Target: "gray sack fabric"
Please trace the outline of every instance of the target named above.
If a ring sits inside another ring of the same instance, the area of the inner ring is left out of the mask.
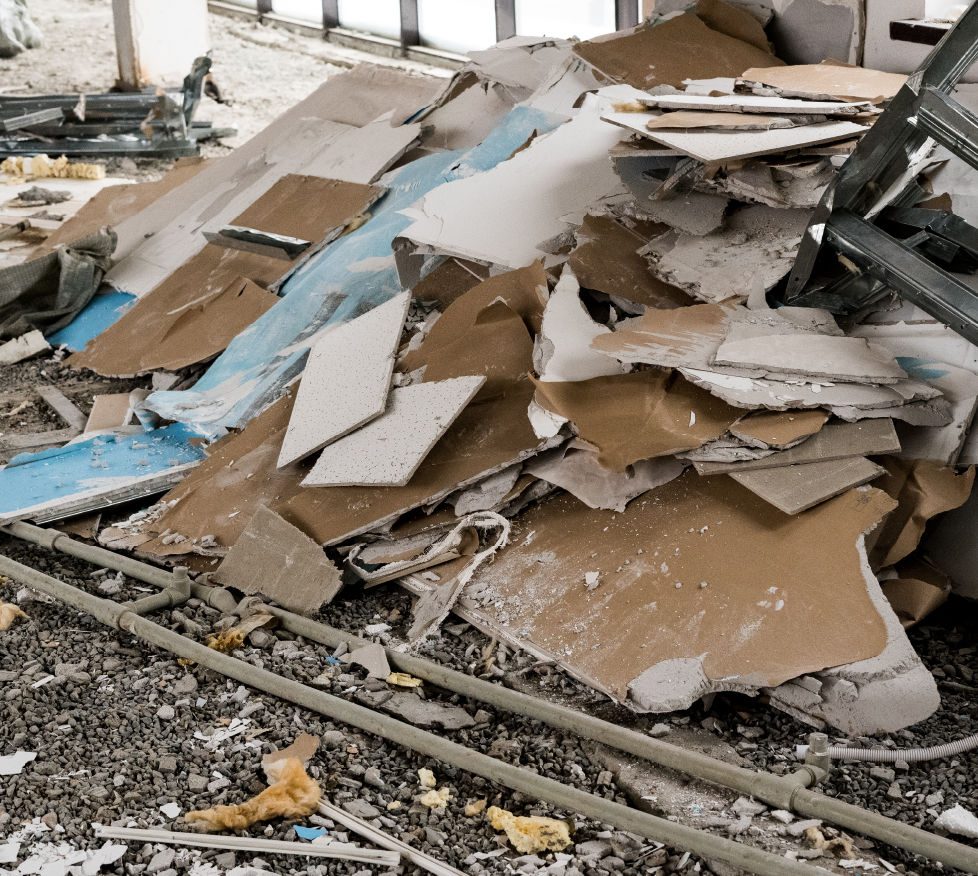
[[[0,0],[0,58],[11,58],[27,49],[40,47],[42,43],[42,34],[40,30],[30,17],[27,10],[27,0]]]
[[[89,303],[97,291],[117,243],[117,236],[111,228],[104,228],[40,258],[0,270],[0,340],[18,337],[36,328],[47,336],[68,325],[79,311]]]

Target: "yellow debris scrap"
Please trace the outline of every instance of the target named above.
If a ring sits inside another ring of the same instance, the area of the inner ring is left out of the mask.
[[[421,804],[432,809],[437,809],[446,807],[451,798],[451,792],[447,786],[437,790],[429,790],[418,799]]]
[[[487,815],[493,828],[505,831],[508,839],[517,851],[526,854],[548,851],[560,851],[572,844],[568,822],[539,816],[517,816],[506,810],[494,806],[488,808]]]
[[[216,634],[209,634],[205,642],[207,647],[222,653],[229,653],[242,645],[244,641],[244,633],[236,627],[231,627]]]
[[[464,813],[467,816],[475,816],[485,812],[487,805],[487,799],[480,799],[465,806]]]
[[[422,680],[414,677],[406,673],[398,672],[392,672],[386,679],[387,683],[396,686],[408,688],[414,688],[422,685]]]
[[[418,769],[418,774],[420,783],[423,788],[434,789],[437,784],[434,774],[430,769],[424,768]]]
[[[256,822],[280,818],[295,818],[308,816],[316,811],[321,797],[321,791],[317,783],[308,776],[299,758],[283,758],[265,764],[265,771],[272,784],[256,796],[239,805],[221,805],[205,810],[187,812],[185,819],[188,823],[201,822],[210,830],[243,829]]]
[[[17,606],[12,604],[0,602],[0,630],[6,630],[14,623],[17,618],[21,617],[28,618],[27,614]]]
[[[104,165],[78,162],[71,163],[65,155],[52,160],[46,153],[33,156],[12,156],[0,163],[0,170],[12,176],[27,178],[61,178],[97,180],[106,178]]]

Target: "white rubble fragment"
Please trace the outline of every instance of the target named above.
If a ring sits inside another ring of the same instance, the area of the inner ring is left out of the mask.
[[[25,766],[37,757],[38,753],[18,750],[13,754],[0,757],[0,775],[8,776],[20,774]]]
[[[950,833],[978,840],[978,818],[971,812],[960,805],[955,806],[941,813],[935,821],[935,826]]]

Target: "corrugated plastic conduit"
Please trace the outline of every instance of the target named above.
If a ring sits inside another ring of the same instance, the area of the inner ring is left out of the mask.
[[[909,763],[918,763],[945,758],[971,751],[978,748],[978,733],[957,740],[928,747],[917,747],[904,749],[876,748],[853,748],[837,745],[829,746],[828,752],[830,759],[881,763],[895,763],[899,761]]]
[[[627,753],[756,798],[773,807],[787,809],[808,818],[817,818],[978,875],[978,850],[808,789],[825,772],[808,764],[789,777],[751,771],[492,683],[455,671],[428,660],[388,649],[388,660],[396,668],[450,691],[526,716],[616,748]],[[0,529],[22,539],[119,571],[139,580],[167,589],[174,587],[175,574],[102,548],[78,542],[60,533],[25,523],[14,523]],[[308,696],[322,693],[211,650],[151,623],[154,630],[153,644],[159,644],[156,631],[166,635],[168,644],[161,646],[208,666],[212,655],[220,658],[217,670],[275,695],[306,705]],[[514,768],[352,703],[323,694],[331,702],[342,703],[344,713],[354,709],[358,721],[329,712],[332,717],[368,729],[358,718],[363,713],[398,726],[393,736],[370,729],[395,742],[423,752],[408,740],[421,733],[433,756],[486,776],[480,769],[460,764],[452,755],[478,756],[510,770]],[[76,600],[42,589],[102,619],[91,607],[110,614],[109,625],[127,607],[92,596],[0,556],[0,570],[35,587],[27,577],[38,577],[80,596]],[[329,647],[364,644],[358,637],[279,608],[269,607],[288,631]],[[229,591],[191,582],[191,595],[230,614],[238,603]],[[818,754],[847,759],[857,750],[832,745]],[[766,869],[769,860],[744,869],[759,874],[776,871]],[[779,872],[794,872],[789,861],[778,858]],[[573,789],[565,789],[590,800],[599,799]],[[694,851],[693,845],[658,839]],[[303,690],[302,700],[294,697],[292,687]],[[935,749],[946,749],[969,741],[962,740]],[[241,677],[250,670],[261,674],[261,682],[257,676]],[[512,788],[517,787],[495,776],[487,776]],[[541,793],[535,796],[557,802],[554,797]],[[602,816],[603,820],[621,824],[613,818]],[[643,829],[629,828],[649,837]],[[308,706],[325,714],[321,706]],[[714,852],[712,856],[732,860]]]

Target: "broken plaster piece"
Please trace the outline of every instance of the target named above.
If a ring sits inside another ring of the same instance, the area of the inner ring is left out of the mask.
[[[384,647],[377,643],[370,643],[354,650],[348,655],[351,663],[361,666],[367,670],[368,678],[387,679],[391,674],[391,670]]]
[[[611,330],[592,319],[580,299],[580,287],[570,268],[566,266],[545,308],[535,358],[535,364],[541,381],[580,381],[602,376],[621,374],[623,367],[607,357],[590,349],[591,342],[600,335],[611,334]]]
[[[541,816],[517,816],[510,812],[499,807],[493,806],[486,811],[486,815],[494,829],[504,831],[515,849],[523,854],[542,853],[549,851],[560,851],[572,844],[568,822]]]
[[[14,364],[51,349],[41,331],[33,330],[21,336],[0,344],[0,365]]]
[[[19,775],[23,770],[26,765],[36,759],[38,753],[19,750],[12,754],[0,757],[0,775],[6,776]]]
[[[411,298],[410,293],[402,293],[359,317],[330,330],[311,348],[277,464],[281,467],[306,457],[382,414],[388,396],[396,351]]]
[[[303,613],[317,610],[324,602],[330,602],[341,587],[341,573],[314,540],[264,505],[260,505],[214,575],[215,581],[232,586],[249,595],[261,593],[289,610]]]
[[[790,269],[810,216],[810,211],[801,209],[780,209],[759,205],[743,207],[728,217],[724,228],[703,236],[691,235],[672,230],[651,241],[646,248],[655,275],[703,301],[718,303],[736,297],[748,297],[758,285],[768,292]]]
[[[303,487],[340,486],[406,486],[430,451],[484,384],[485,376],[469,376],[396,388],[390,394],[388,410],[380,417],[325,448],[310,472],[302,482]]]

